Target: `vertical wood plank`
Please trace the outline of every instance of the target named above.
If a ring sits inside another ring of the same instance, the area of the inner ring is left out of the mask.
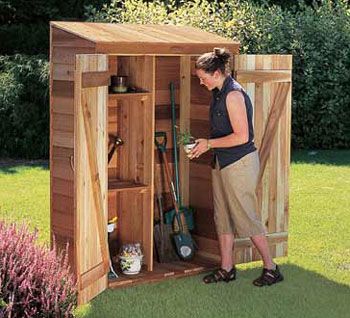
[[[150,191],[143,194],[143,236],[145,260],[147,265],[147,271],[153,271],[153,249],[154,241],[153,243],[154,207],[154,150],[155,120],[155,56],[147,56],[145,59],[145,67],[146,77],[144,81],[145,89],[151,92],[151,96],[147,99],[143,99],[144,115],[144,120],[145,122],[143,135],[145,136],[144,145],[144,179],[144,183],[150,186]]]
[[[106,221],[107,215],[107,169],[106,165],[107,139],[107,87],[101,87],[81,89],[81,76],[82,72],[91,71],[104,71],[108,69],[107,58],[105,55],[81,55],[77,57],[74,87],[75,85],[75,142],[74,157],[76,193],[76,227],[77,235],[76,244],[78,281],[81,288],[79,292],[79,303],[87,302],[89,298],[95,296],[107,287],[107,278],[106,274],[101,276],[104,272],[98,269],[101,267],[108,269],[108,260],[107,265],[103,263],[102,253],[99,242],[107,247]],[[96,156],[96,166],[100,182],[101,200],[102,211],[96,211],[95,199],[93,195],[96,191],[96,184],[91,182],[91,163],[88,162],[88,155],[89,151],[91,159],[91,155]],[[91,115],[89,124],[91,127],[84,126],[83,115],[83,107],[86,107]],[[97,226],[98,219],[96,214],[101,212],[105,214],[103,225]],[[96,149],[96,153],[91,154],[91,150],[90,146]],[[87,145],[88,140],[94,144]]]
[[[191,56],[184,56],[180,58],[180,118],[179,123],[182,131],[190,130],[190,122],[191,100]],[[189,205],[189,161],[181,145],[179,148],[179,162],[181,191],[182,201],[185,207]]]

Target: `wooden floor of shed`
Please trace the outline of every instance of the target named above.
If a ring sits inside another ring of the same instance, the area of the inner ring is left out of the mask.
[[[109,280],[109,288],[114,288],[127,287],[140,284],[154,282],[159,282],[165,280],[163,279],[177,278],[194,275],[211,270],[218,267],[218,263],[216,263],[211,260],[198,256],[196,256],[193,260],[184,262],[185,261],[179,261],[168,263],[162,263],[154,262],[154,266],[153,271],[150,272],[145,270],[141,270],[140,274],[134,275],[127,275],[117,272],[119,276],[118,278],[112,279]]]

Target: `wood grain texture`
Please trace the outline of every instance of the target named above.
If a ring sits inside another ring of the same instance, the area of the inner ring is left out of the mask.
[[[165,25],[154,25],[148,24],[144,25],[136,24],[116,24],[81,22],[60,22],[51,22],[51,26],[66,33],[61,32],[57,39],[58,46],[62,46],[67,41],[73,44],[76,40],[74,36],[82,39],[81,45],[87,46],[91,43],[96,43],[96,48],[98,53],[127,54],[170,54],[174,55],[189,54],[201,54],[205,52],[210,51],[217,46],[223,46],[229,49],[233,53],[237,54],[239,49],[239,43],[199,29],[187,26]],[[76,46],[80,43],[75,42]]]
[[[291,72],[287,70],[283,71],[278,70],[270,71],[263,70],[263,71],[250,70],[248,71],[236,71],[235,73],[235,77],[239,82],[246,83],[257,83],[280,82],[290,82],[291,80]]]
[[[95,43],[84,39],[76,35],[64,30],[57,28],[52,25],[51,26],[52,38],[51,42],[54,46],[59,47],[82,47],[93,48],[95,47]]]
[[[82,88],[96,87],[103,86],[109,86],[110,84],[110,75],[108,70],[106,71],[86,72],[82,72]]]
[[[79,295],[79,303],[85,302],[102,291],[107,287],[107,281],[106,274],[108,270],[109,263],[106,228],[107,222],[107,156],[107,86],[82,89],[82,72],[106,71],[108,67],[107,55],[77,55],[76,61],[75,86],[75,130],[76,134],[75,141],[74,156],[76,209],[77,213],[76,220],[77,235],[76,243],[78,285],[80,290]]]
[[[201,257],[196,257],[189,262],[178,261],[170,263],[164,263],[160,264],[158,263],[154,266],[154,270],[150,272],[141,271],[141,273],[131,277],[126,275],[121,274],[120,278],[115,280],[110,281],[109,286],[111,288],[115,288],[128,287],[142,284],[146,284],[163,281],[168,279],[172,279],[189,276],[196,275],[200,273],[212,270],[218,266],[218,263],[209,259]]]
[[[181,57],[180,60],[180,118],[179,122],[180,132],[183,131],[190,130],[191,89],[191,57]],[[178,152],[180,177],[180,190],[181,194],[182,202],[184,206],[189,206],[189,160],[186,154],[180,145],[180,151]]]

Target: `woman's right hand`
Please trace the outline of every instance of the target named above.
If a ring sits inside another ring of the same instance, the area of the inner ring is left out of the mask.
[[[197,158],[204,153],[209,150],[208,144],[209,146],[209,144],[207,139],[206,139],[201,138],[196,140],[196,146],[189,152],[188,157],[188,158],[192,159]]]

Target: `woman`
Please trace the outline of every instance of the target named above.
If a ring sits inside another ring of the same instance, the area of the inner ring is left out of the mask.
[[[241,237],[250,237],[263,259],[264,268],[260,277],[253,281],[253,284],[259,287],[276,283],[282,281],[283,277],[278,267],[272,260],[267,242],[265,229],[257,215],[257,200],[255,192],[259,170],[259,157],[253,141],[254,137],[252,118],[253,111],[251,102],[249,97],[239,84],[231,76],[228,68],[230,55],[225,49],[215,48],[213,52],[206,53],[199,57],[196,63],[196,73],[202,85],[212,92],[212,99],[210,107],[210,124],[211,128],[210,139],[196,139],[197,144],[189,154],[190,159],[197,158],[208,150],[213,148],[214,154],[212,176],[212,180],[214,207],[214,216],[219,242],[221,258],[221,268],[204,277],[203,282],[208,283],[223,281],[228,282],[236,279],[236,270],[233,257],[234,239],[234,230]]]

